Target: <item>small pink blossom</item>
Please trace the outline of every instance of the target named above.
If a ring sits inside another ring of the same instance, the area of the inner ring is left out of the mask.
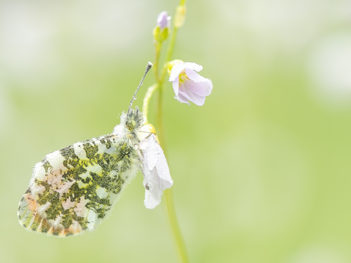
[[[158,16],[157,21],[157,26],[159,26],[161,30],[170,26],[170,20],[171,18],[166,11],[161,12]]]
[[[176,99],[181,102],[189,104],[191,102],[201,107],[205,102],[206,97],[210,95],[212,91],[212,81],[209,79],[203,77],[196,72],[202,71],[202,66],[195,63],[189,62],[185,62],[177,60],[170,63],[170,67],[171,67],[169,80],[172,84]]]

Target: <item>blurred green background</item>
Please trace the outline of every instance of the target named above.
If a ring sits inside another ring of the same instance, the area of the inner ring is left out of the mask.
[[[179,220],[187,245],[191,262],[337,263],[351,262],[351,33],[351,0],[211,0],[207,1],[189,0],[186,24],[178,33],[175,57],[204,65],[203,75],[212,79],[215,88],[203,107],[187,106],[174,100],[171,86],[166,87],[164,109],[167,151],[174,184],[174,198]],[[85,262],[178,262],[163,203],[155,210],[146,210],[143,205],[144,193],[141,174],[130,184],[108,218],[93,232],[67,239],[52,238],[26,231],[18,224],[16,214],[17,204],[29,181],[34,164],[50,152],[81,140],[109,133],[118,122],[120,113],[125,110],[143,72],[146,62],[153,59],[152,31],[159,11],[166,10],[173,14],[178,1],[104,0],[79,1],[1,0],[0,5],[0,194],[1,213],[0,234],[0,262]],[[154,82],[151,74],[136,101],[140,105],[147,86]],[[155,112],[156,100],[152,100],[151,115]]]

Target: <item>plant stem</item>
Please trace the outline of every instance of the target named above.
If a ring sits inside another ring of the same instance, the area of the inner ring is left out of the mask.
[[[167,188],[164,193],[166,202],[165,202],[167,213],[171,228],[177,248],[178,253],[180,260],[180,262],[187,263],[188,261],[187,253],[185,244],[178,222],[177,218],[174,204],[172,190]],[[158,134],[161,146],[166,153],[166,150],[164,138],[163,121],[163,84],[167,71],[167,67],[165,66],[162,71],[161,77],[158,80],[158,97],[157,120]],[[166,56],[166,64],[172,59],[175,43],[177,31],[177,27],[173,27],[172,33]],[[184,1],[181,1],[181,4],[184,4]]]
[[[167,63],[172,59],[178,27],[174,25],[170,40],[166,55],[166,61],[165,65],[162,70],[160,77],[159,72],[159,64],[161,45],[160,43],[155,43],[155,55],[154,68],[156,83],[149,88],[144,98],[143,105],[143,110],[145,121],[147,122],[148,107],[152,96],[157,89],[158,91],[157,116],[156,125],[157,123],[158,132],[157,134],[161,145],[166,155],[166,150],[164,137],[163,120],[163,83],[165,79],[167,71]],[[167,209],[167,213],[170,225],[174,239],[176,244],[177,250],[179,256],[180,262],[184,263],[188,263],[188,259],[187,254],[185,243],[181,233],[180,228],[178,223],[171,189],[166,189],[164,193],[165,199],[165,204]],[[186,0],[180,0],[179,7],[184,7]]]
[[[184,240],[178,223],[174,205],[173,198],[173,194],[172,189],[166,189],[164,193],[166,202],[166,207],[169,220],[170,224],[173,234],[177,247],[178,254],[180,258],[180,261],[184,263],[188,263],[189,261],[188,262],[187,252]]]
[[[159,68],[158,70],[159,66],[160,54],[161,48],[161,44],[159,42],[155,42],[155,54],[154,69],[156,82],[159,83],[160,79],[159,78],[159,72],[158,74]]]
[[[184,263],[188,263],[186,248],[180,229],[177,218],[174,204],[172,190],[167,188],[164,193],[165,197],[165,203],[168,217],[173,236],[175,241],[180,262]],[[161,145],[166,155],[166,149],[164,141],[163,133],[162,112],[162,93],[159,84],[154,84],[153,86],[149,87],[147,91],[143,100],[143,112],[146,124],[148,122],[147,119],[149,104],[152,97],[155,91],[157,90],[159,91],[158,104],[157,123],[158,129],[158,137]]]
[[[167,64],[172,58],[173,53],[175,44],[176,36],[178,28],[174,27],[172,33],[170,41],[167,52],[166,58],[166,62],[165,66],[164,66],[162,71],[161,76],[159,79],[160,84],[162,85],[165,79],[165,78],[167,71]],[[160,91],[162,89],[161,85],[160,87]]]
[[[168,217],[170,225],[176,245],[178,254],[179,256],[180,262],[187,263],[188,261],[186,248],[185,244],[178,222],[174,205],[173,198],[172,190],[167,188],[164,192],[166,203],[165,202]],[[158,134],[159,140],[162,147],[166,155],[166,149],[164,141],[164,137],[162,115],[162,88],[159,87],[158,108],[157,120]]]

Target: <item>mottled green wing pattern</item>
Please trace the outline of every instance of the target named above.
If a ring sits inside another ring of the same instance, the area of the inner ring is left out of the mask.
[[[20,223],[27,229],[59,236],[75,235],[85,230],[93,230],[100,219],[104,218],[125,185],[136,173],[138,166],[138,155],[128,139],[112,134],[77,143],[49,154],[40,162],[35,165],[32,178],[29,187],[20,201],[18,215]]]

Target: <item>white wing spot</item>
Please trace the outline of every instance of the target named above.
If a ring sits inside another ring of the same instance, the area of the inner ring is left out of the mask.
[[[110,177],[113,177],[118,175],[118,173],[114,170],[112,170],[109,174]]]
[[[86,168],[89,172],[100,173],[102,170],[101,166],[96,164],[97,165],[89,166]]]
[[[30,189],[32,194],[34,195],[41,194],[45,191],[45,187],[41,185],[35,184],[36,183],[32,184],[31,183]]]
[[[103,154],[103,153],[107,152],[107,149],[105,145],[99,142],[98,145],[98,152],[99,154]]]
[[[89,230],[93,230],[94,228],[95,222],[96,224],[97,215],[94,211],[90,210],[89,211],[87,216],[87,220],[89,223],[88,222],[87,226]]]
[[[83,188],[87,186],[89,184],[84,183],[81,181],[77,181],[78,186],[79,188]]]
[[[89,172],[84,172],[86,173],[79,174],[79,177],[83,179],[85,179],[89,177],[90,176]]]
[[[56,168],[63,167],[63,163],[65,159],[60,152],[61,151],[56,151],[51,153],[46,156],[47,161],[50,163],[53,168]]]
[[[108,193],[105,188],[101,187],[97,187],[96,191],[96,195],[97,194],[99,198],[106,198],[108,195]]]
[[[83,147],[83,144],[80,142],[76,143],[73,146],[74,152],[76,156],[80,159],[86,159],[87,157],[86,158],[86,153]]]
[[[50,207],[51,203],[50,202],[46,202],[46,203],[38,208],[38,213],[41,214],[43,213]]]
[[[35,177],[35,179],[42,180],[43,180],[46,174],[45,170],[42,164],[42,162],[37,162],[35,166],[33,172],[33,177]]]

